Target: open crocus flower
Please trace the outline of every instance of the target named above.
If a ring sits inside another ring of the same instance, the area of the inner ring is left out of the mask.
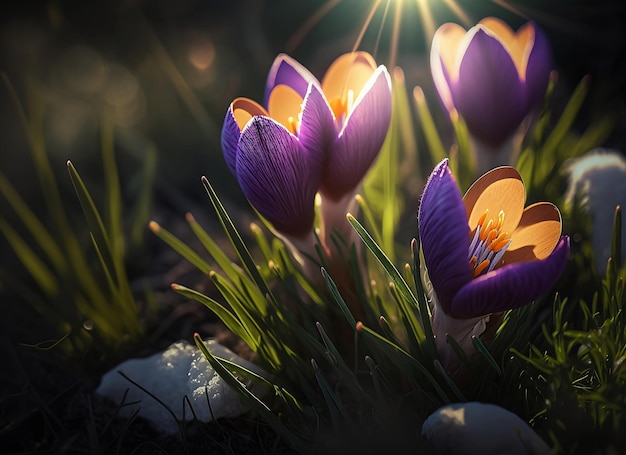
[[[548,84],[552,65],[551,52],[547,38],[534,22],[528,22],[516,32],[501,20],[489,16],[467,31],[455,23],[444,23],[434,34],[431,50],[431,69],[437,90],[446,108],[451,112],[457,112],[464,119],[471,134],[475,139],[495,150],[511,139],[529,113],[540,107]]]
[[[519,173],[513,167],[498,167],[480,177],[462,198],[446,159],[435,168],[429,179],[423,193],[418,215],[419,229],[425,263],[438,302],[448,316],[461,319],[479,317],[522,306],[541,296],[555,284],[564,269],[569,251],[569,238],[561,235],[561,217],[557,207],[547,202],[536,203],[525,208],[525,188]]]
[[[569,238],[561,235],[561,219],[559,210],[552,203],[542,202],[525,207],[525,189],[519,173],[512,167],[499,167],[480,177],[462,198],[446,159],[433,170],[423,193],[418,215],[419,229],[427,275],[433,290],[432,325],[442,363],[450,372],[458,363],[457,356],[446,342],[446,334],[451,335],[469,357],[475,352],[471,337],[479,337],[485,330],[491,314],[520,307],[543,295],[555,284],[565,267],[569,251]]]

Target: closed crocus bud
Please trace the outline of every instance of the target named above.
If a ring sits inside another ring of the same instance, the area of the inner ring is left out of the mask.
[[[516,151],[515,133],[524,127],[524,120],[541,106],[549,82],[552,65],[551,51],[547,38],[534,22],[528,22],[515,33],[505,22],[489,16],[467,31],[457,24],[445,23],[434,34],[431,51],[431,69],[435,85],[443,103],[452,115],[458,114],[463,118],[472,137],[476,151],[479,171],[484,172],[495,165],[510,164]],[[492,153],[491,157],[479,156],[483,153]]]
[[[287,70],[296,66],[284,63],[293,61],[281,54],[275,61],[270,71],[265,106],[247,98],[236,98],[228,108],[222,130],[222,148],[227,165],[236,177],[244,194],[257,211],[271,223],[276,232],[288,240],[300,250],[315,255],[313,226],[315,213],[315,197],[321,182],[325,159],[325,144],[333,127],[333,115],[321,91],[319,82],[305,69],[299,65],[300,72]]]

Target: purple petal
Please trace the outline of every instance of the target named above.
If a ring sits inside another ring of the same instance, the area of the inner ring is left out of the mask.
[[[297,138],[287,131],[282,125],[268,117],[259,116],[253,118],[243,130],[239,143],[236,164],[238,181],[245,195],[253,206],[280,232],[298,238],[306,236],[312,230],[314,217],[314,200],[319,181],[319,173],[312,172],[306,155]]]
[[[419,232],[425,261],[429,276],[440,303],[448,314],[455,294],[472,279],[472,271],[468,260],[469,238],[469,230],[465,209],[459,189],[445,158],[434,170],[425,186],[420,205],[418,215]]]
[[[310,84],[303,102],[302,112],[299,131],[298,135],[300,142],[306,151],[312,166],[316,166],[317,172],[321,173],[325,163],[327,145],[331,138],[334,138],[335,133],[334,126],[334,120],[331,108],[319,88],[315,84]]]
[[[540,108],[545,96],[550,77],[550,73],[553,67],[550,45],[547,37],[540,28],[539,28],[532,22],[527,25],[534,28],[534,44],[528,60],[526,75],[527,92],[529,107],[533,109],[538,109]]]
[[[489,35],[479,27],[468,45],[460,65],[458,81],[451,81],[450,87],[456,108],[465,121],[471,134],[486,144],[498,146],[513,134],[527,113],[527,105],[526,90],[510,55],[497,39]]]
[[[226,113],[225,119],[222,127],[221,138],[221,144],[224,157],[228,167],[233,174],[236,175],[236,166],[237,146],[241,133],[239,126],[236,121],[232,111],[232,103]]]
[[[286,85],[292,88],[303,98],[304,98],[310,83],[315,83],[319,88],[319,81],[303,66],[298,62],[286,54],[279,54],[275,59],[268,74],[266,85],[263,105],[267,107],[270,93],[274,87],[280,84]]]
[[[377,157],[384,141],[388,130],[391,116],[391,83],[389,75],[385,67],[381,65],[371,76],[356,101],[353,109],[335,140],[329,146],[326,168],[320,190],[324,195],[336,200],[355,189]]]
[[[450,313],[453,317],[462,318],[472,318],[523,306],[540,297],[550,290],[558,280],[564,269],[568,258],[569,250],[569,237],[563,236],[550,256],[543,260],[510,264],[472,280],[457,293],[453,300]]]

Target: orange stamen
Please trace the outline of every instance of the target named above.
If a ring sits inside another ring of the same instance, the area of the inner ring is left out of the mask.
[[[487,246],[491,245],[495,238],[496,239],[498,236],[498,230],[496,229],[492,229],[488,234],[486,240],[486,242]]]
[[[492,247],[493,252],[498,252],[505,246],[509,243],[510,239],[506,238],[506,232],[504,236],[502,239],[498,239],[497,243],[495,243]]]
[[[503,224],[504,220],[504,211],[500,210],[499,214],[498,215],[498,219],[497,223],[496,228],[498,231],[500,230]]]
[[[490,264],[490,260],[487,260],[487,259],[483,261],[474,269],[474,277],[476,277],[480,275],[489,265]]]
[[[511,240],[507,232],[500,232],[504,224],[505,214],[503,210],[499,210],[497,220],[491,219],[487,220],[488,210],[486,210],[479,218],[477,222],[478,238],[474,238],[470,245],[469,258],[469,262],[475,278],[483,273],[491,271],[497,266],[497,263],[510,244]],[[492,261],[497,258],[496,262]],[[482,259],[480,263],[478,259]]]
[[[483,227],[482,226],[483,224],[489,211],[487,208],[482,215],[479,218],[477,222],[477,226]]]
[[[491,230],[493,226],[493,221],[491,218],[484,229],[481,229],[480,238],[481,241],[485,241],[487,235]]]

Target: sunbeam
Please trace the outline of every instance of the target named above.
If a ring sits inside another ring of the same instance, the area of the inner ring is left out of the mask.
[[[417,30],[422,29],[425,49],[429,47],[437,27],[453,17],[457,19],[459,23],[468,28],[474,24],[474,20],[458,0],[444,0],[436,2],[432,0],[417,0],[410,2],[402,0],[371,0],[368,7],[366,2],[351,0],[344,1],[353,6],[349,10],[355,14],[345,20],[350,21],[364,13],[364,19],[359,28],[351,50],[356,51],[360,49],[370,51],[375,57],[381,51],[380,47],[386,35],[389,39],[388,58],[387,64],[392,68],[397,63],[398,55],[403,38],[402,27],[407,27],[406,23],[410,23],[410,28]],[[286,52],[294,52],[307,37],[315,27],[323,27],[323,19],[327,16],[339,14],[338,6],[345,0],[326,0],[321,5],[296,31],[287,42]],[[522,18],[527,19],[531,16],[540,19],[540,14],[518,5],[508,0],[490,0],[484,3],[494,4]],[[366,35],[370,36],[377,28],[374,40],[367,39],[368,44],[364,45]],[[361,9],[362,4],[366,9]]]

